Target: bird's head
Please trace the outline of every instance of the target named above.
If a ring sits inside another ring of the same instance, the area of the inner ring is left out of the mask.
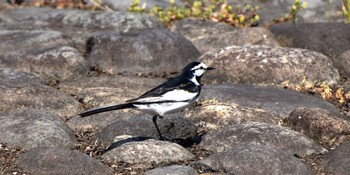
[[[212,70],[216,68],[210,67],[209,67],[203,63],[197,62],[193,62],[189,64],[182,70],[182,75],[183,75],[191,79],[191,78],[195,77],[198,80],[200,80],[201,76],[208,70]]]

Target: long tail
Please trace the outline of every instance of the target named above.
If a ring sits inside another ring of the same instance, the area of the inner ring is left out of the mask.
[[[129,108],[133,108],[135,106],[131,103],[125,103],[127,104],[122,104],[107,106],[100,107],[88,110],[84,112],[79,114],[81,117],[85,117],[91,115],[104,112],[113,110],[117,110]]]

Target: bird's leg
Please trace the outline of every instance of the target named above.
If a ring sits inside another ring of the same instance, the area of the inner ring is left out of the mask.
[[[162,140],[164,140],[163,136],[162,136],[158,126],[157,123],[157,118],[159,117],[160,118],[164,118],[162,116],[158,115],[154,115],[152,119],[153,122],[156,128],[159,135],[159,139]]]

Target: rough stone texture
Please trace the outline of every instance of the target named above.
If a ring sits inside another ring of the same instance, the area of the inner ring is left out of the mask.
[[[18,165],[26,171],[32,174],[41,175],[48,175],[46,174],[55,175],[69,174],[72,175],[90,174],[103,175],[114,175],[113,171],[107,166],[98,160],[75,150],[70,150],[56,147],[52,148],[42,148],[38,148],[32,149],[21,155],[18,161]]]
[[[323,109],[317,108],[299,108],[290,113],[288,118],[285,119],[285,122],[295,130],[303,133],[323,144],[329,147],[333,147],[339,144],[346,143],[344,142],[350,141],[350,120],[345,120],[344,117],[340,119],[340,114],[336,113],[331,113]]]
[[[72,78],[76,78],[83,75],[87,75],[89,70],[86,61],[81,54],[77,49],[71,47],[63,46],[64,47],[42,48],[34,48],[25,52],[19,52],[14,51],[10,53],[6,53],[5,55],[0,55],[0,67],[9,67],[26,72],[38,74],[42,77],[46,79],[55,79],[62,80]]]
[[[114,10],[119,11],[128,11],[128,10],[133,2],[136,2],[133,0],[125,0],[121,1],[109,0],[102,0],[102,5],[105,5]],[[140,6],[144,7],[149,10],[156,6],[164,8],[172,6],[171,5],[171,3],[167,0],[140,0]],[[182,1],[178,0],[174,0],[174,3],[179,6],[182,6],[184,3]]]
[[[179,33],[184,36],[192,42],[201,53],[205,53],[209,51],[213,51],[222,48],[233,45],[264,45],[277,46],[281,45],[275,40],[275,38],[271,32],[263,28],[256,27],[252,28],[248,28],[238,29],[228,24],[224,23],[220,23],[208,20],[205,20],[197,18],[188,18],[183,20],[175,22],[175,24],[170,27],[172,31]]]
[[[0,53],[2,57],[8,54],[13,52],[18,54],[25,53],[34,49],[36,50],[46,48],[58,47],[63,46],[73,46],[73,41],[71,40],[61,32],[49,30],[0,30]],[[0,63],[2,63],[2,59],[1,61]]]
[[[209,52],[199,58],[203,62],[217,69],[205,77],[212,83],[232,83],[255,84],[280,84],[288,80],[292,83],[299,84],[305,75],[309,81],[324,81],[331,85],[337,83],[340,78],[338,71],[333,66],[331,59],[319,53],[302,49],[289,48],[265,46],[232,46],[217,51]]]
[[[50,29],[60,31],[71,37],[75,43],[83,45],[88,37],[93,33],[99,31],[107,31],[128,32],[137,31],[150,28],[162,28],[163,26],[160,20],[155,17],[146,14],[123,12],[109,12],[95,11],[79,10],[63,9],[41,8],[23,8],[17,9],[5,10],[0,13],[0,19],[5,18],[7,22],[0,25],[0,29],[6,29],[10,30],[19,29],[29,30],[38,29]]]
[[[186,149],[175,143],[163,141],[153,140],[147,140],[140,142],[132,142],[126,143],[109,151],[102,155],[102,158],[105,162],[110,163],[124,162],[129,163],[135,163],[149,165],[152,163],[158,164],[161,163],[169,163],[173,162],[184,161],[192,159],[194,156],[188,151]]]
[[[114,104],[123,103],[127,100],[136,98],[165,81],[164,79],[154,78],[145,78],[129,76],[124,76],[115,75],[111,76],[103,76],[83,77],[79,79],[75,80],[69,80],[62,82],[57,87],[62,91],[69,94],[73,94],[75,96],[89,109],[93,107],[97,107]]]
[[[125,119],[120,119],[106,127],[98,134],[98,138],[109,143],[113,142],[117,136],[126,135],[130,135],[136,137],[149,137],[158,138],[159,136],[155,127],[152,121],[152,116],[148,115],[141,115],[139,116],[129,117]],[[159,118],[157,121],[158,126],[163,137],[164,137],[170,140],[179,139],[190,139],[196,135],[197,127],[189,120],[183,117],[179,112],[175,114],[171,114],[165,115],[163,119]]]
[[[350,142],[346,143],[345,143],[330,151],[329,152],[323,160],[322,163],[322,168],[327,172],[333,175],[340,175],[349,174],[350,170],[350,165],[349,167],[350,161]]]
[[[197,175],[198,173],[197,174],[196,170],[191,167],[182,165],[172,165],[170,166],[157,168],[150,170],[146,171],[145,174],[146,175]]]
[[[285,23],[277,25],[271,27],[270,30],[276,37],[283,46],[299,48],[304,48],[310,50],[316,51],[325,54],[331,58],[335,58],[343,52],[350,49],[350,26],[345,23],[304,23],[294,24]]]
[[[217,35],[221,33],[232,31],[236,29],[236,28],[226,23],[220,23],[209,20],[205,20],[197,18],[187,18],[179,21],[175,21],[170,27],[170,30],[178,33],[190,40],[192,41],[198,39],[205,37],[204,38],[208,37],[212,35]]]
[[[200,161],[200,162],[209,166],[214,169],[223,170],[228,173],[231,174],[249,175],[252,174],[266,174],[277,175],[281,174],[300,175],[308,175],[313,174],[312,170],[305,163],[289,154],[283,151],[266,146],[260,145],[240,145],[234,147],[226,152],[214,154],[205,159]]]
[[[151,73],[159,75],[178,72],[183,68],[184,64],[194,61],[199,57],[199,52],[192,44],[192,43],[180,35],[163,29],[156,29],[154,30],[147,30],[140,32],[131,33],[105,32],[96,34],[89,39],[87,44],[88,60],[91,67],[95,67],[96,69],[110,74],[125,73],[135,74],[139,72],[147,74]]]
[[[75,131],[82,131],[91,128],[101,129],[106,127],[112,123],[113,123],[119,120],[127,120],[127,118],[131,117],[131,116],[139,114],[140,112],[135,110],[127,109],[125,110],[116,110],[97,114],[85,117],[80,117],[82,116],[77,115],[71,118],[67,121],[66,122],[69,127]],[[111,131],[114,132],[116,131]]]
[[[350,77],[350,70],[348,69],[350,66],[350,48],[349,50],[345,51],[338,56],[337,58],[333,59],[333,63],[336,68],[338,68],[339,71],[342,76],[346,77]]]
[[[73,131],[56,115],[45,111],[33,110],[21,110],[14,113],[8,113],[4,112],[0,113],[0,142],[7,143],[11,146],[21,147],[27,149],[38,147],[61,147],[72,148],[76,140]]]
[[[217,131],[212,131],[205,135],[201,143],[200,143],[205,149],[212,150],[216,152],[223,152],[237,145],[243,144],[266,145],[275,148],[283,150],[290,153],[292,155],[297,155],[302,157],[314,154],[321,154],[327,151],[326,149],[316,143],[311,139],[299,132],[282,127],[278,125],[275,125],[263,123],[247,123],[249,124],[235,125],[231,125],[221,129]]]
[[[280,46],[280,45],[275,38],[273,34],[269,31],[263,28],[255,27],[251,28],[246,28],[238,29],[233,31],[221,33],[217,35],[213,35],[209,36],[206,38],[201,38],[193,40],[192,41],[194,45],[198,48],[201,53],[205,53],[209,51],[213,51],[230,46],[235,45],[243,46],[246,45],[261,45],[276,46]]]
[[[0,111],[13,112],[23,108],[28,109],[37,109],[42,110],[49,111],[58,115],[62,118],[68,118],[76,114],[82,110],[79,102],[72,97],[67,94],[58,91],[52,88],[45,85],[37,78],[33,75],[26,73],[9,69],[0,69]]]
[[[213,130],[221,128],[231,124],[240,124],[252,122],[259,122],[275,124],[281,123],[282,119],[275,114],[262,109],[249,108],[236,105],[231,105],[215,103],[213,104],[205,104],[201,106],[197,107],[193,110],[187,110],[185,116],[187,117],[198,125],[205,128],[207,130]]]
[[[282,118],[287,118],[291,112],[295,109],[299,107],[318,107],[333,112],[338,112],[337,108],[333,105],[316,97],[304,94],[299,92],[273,87],[258,86],[252,85],[231,84],[229,85],[207,85],[203,87],[201,95],[199,100],[205,101],[214,99],[221,103],[230,104],[236,104],[240,106],[254,108],[263,109],[273,113],[277,115]]]

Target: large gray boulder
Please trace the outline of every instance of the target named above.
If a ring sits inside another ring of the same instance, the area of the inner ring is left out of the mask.
[[[270,27],[270,31],[275,35],[277,39],[283,46],[290,47],[301,48],[316,51],[326,55],[333,59],[334,59],[338,56],[343,52],[350,49],[350,26],[345,23],[305,23],[295,24],[284,23]]]
[[[340,78],[338,71],[333,65],[331,59],[319,53],[302,49],[265,46],[232,46],[220,50],[209,52],[201,56],[199,59],[206,64],[217,68],[216,70],[206,76],[207,80],[214,83],[232,83],[255,84],[281,84],[286,81],[297,84],[300,83],[305,76],[311,81],[327,82],[329,84],[337,84]]]
[[[97,70],[111,74],[124,73],[134,74],[138,73],[162,75],[163,74],[168,74],[181,71],[181,70],[186,64],[196,60],[200,55],[198,51],[192,44],[192,43],[180,35],[166,30],[156,29],[154,30],[148,30],[132,33],[125,33],[111,32],[97,33],[88,40],[87,47],[88,60],[91,67],[93,67]]]
[[[15,146],[20,147],[27,149],[39,147],[58,147],[73,148],[76,141],[75,135],[71,129],[55,114],[49,112],[36,110],[21,110],[14,113],[0,113],[0,142],[7,143],[11,146]]]

